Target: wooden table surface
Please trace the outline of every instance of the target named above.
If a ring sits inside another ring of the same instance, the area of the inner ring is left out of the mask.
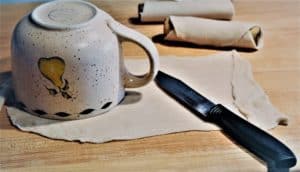
[[[209,132],[187,132],[127,141],[117,141],[101,144],[95,144],[71,142],[50,139],[31,133],[22,132],[11,126],[4,108],[0,113],[0,171],[126,171],[130,172],[135,171],[229,171],[266,171],[265,167],[251,155],[230,140],[219,131]],[[269,131],[271,133],[289,146],[300,159],[300,28],[300,0],[295,0],[235,0],[236,15],[233,20],[257,22],[264,28],[265,47],[257,52],[241,52],[242,56],[250,61],[253,66],[254,75],[259,84],[263,87],[275,106],[290,117],[289,126],[281,126]],[[10,71],[10,39],[14,25],[24,15],[32,10],[38,4],[1,5],[0,12],[0,72]],[[161,34],[163,29],[162,25],[148,25],[134,24],[134,20],[128,20],[137,16],[137,4],[142,1],[136,0],[129,0],[115,1],[104,0],[93,2],[99,7],[110,13],[114,18],[124,24],[141,32],[149,37]],[[183,55],[198,56],[212,54],[222,50],[199,48],[169,46],[156,42],[160,55]],[[145,55],[141,49],[132,44],[126,43],[124,52],[125,56],[141,56]],[[300,162],[291,171],[300,171]]]

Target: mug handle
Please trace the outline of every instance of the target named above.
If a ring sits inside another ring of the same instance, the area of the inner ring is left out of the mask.
[[[136,75],[132,74],[125,68],[125,78],[124,85],[125,83],[125,88],[134,88],[143,86],[150,82],[152,80],[153,80],[156,75],[158,71],[159,63],[159,55],[157,50],[155,46],[150,39],[140,33],[121,24],[113,20],[108,20],[108,25],[113,32],[116,33],[118,37],[120,42],[124,42],[127,41],[132,42],[143,48],[147,55],[150,63],[150,70],[148,73],[141,75]]]

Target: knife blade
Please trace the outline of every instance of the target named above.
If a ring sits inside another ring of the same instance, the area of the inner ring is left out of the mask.
[[[229,110],[221,104],[216,104],[212,102],[208,99],[200,94],[180,80],[169,75],[161,71],[159,71],[155,79],[156,84],[164,91],[195,114],[198,117],[206,121],[214,123],[221,127],[226,134],[231,138],[254,154],[259,158],[266,162],[269,169],[272,169],[272,171],[285,171],[292,167],[296,164],[296,158],[293,152],[285,145],[274,137],[257,127],[253,125],[247,121],[241,118]]]

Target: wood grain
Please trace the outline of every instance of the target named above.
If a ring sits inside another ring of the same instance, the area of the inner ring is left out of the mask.
[[[194,131],[127,141],[117,141],[101,144],[84,144],[48,139],[35,134],[22,132],[11,126],[3,108],[0,113],[0,171],[106,171],[217,171],[266,171],[266,168],[249,153],[234,143],[220,132],[198,132]],[[233,19],[258,23],[264,28],[265,47],[257,52],[241,52],[242,56],[250,61],[253,66],[255,79],[259,82],[269,96],[274,105],[280,110],[289,116],[291,123],[287,126],[280,126],[269,132],[287,144],[297,155],[300,160],[300,56],[300,0],[276,0],[271,2],[267,0],[235,0],[236,15]],[[19,19],[34,8],[38,4],[33,3],[29,4],[9,5],[0,5],[0,72],[10,71],[10,38],[14,27]],[[141,0],[123,0],[117,1],[101,0],[103,1],[92,1],[99,7],[110,13],[115,19],[128,26],[141,32],[149,37],[153,37],[162,33],[163,25],[144,25],[131,23],[129,19],[136,17],[137,5]],[[220,50],[207,47],[180,47],[172,45],[168,46],[161,43],[156,43],[160,55],[197,56],[212,54]],[[144,52],[133,44],[124,44],[124,56],[145,56]],[[300,162],[291,171],[300,171]]]

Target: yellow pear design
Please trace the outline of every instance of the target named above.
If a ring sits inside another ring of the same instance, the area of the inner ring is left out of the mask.
[[[51,57],[49,58],[40,58],[38,62],[38,66],[40,71],[44,77],[45,77],[52,82],[55,86],[59,88],[63,88],[63,84],[64,84],[62,77],[64,73],[65,67],[65,63],[63,59],[59,57]]]

